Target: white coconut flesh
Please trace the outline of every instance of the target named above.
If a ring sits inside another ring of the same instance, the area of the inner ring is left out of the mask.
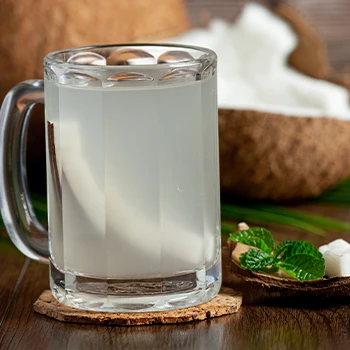
[[[259,111],[283,114],[288,116],[331,117],[342,120],[350,120],[350,114],[349,93],[345,88],[328,82],[312,78],[298,72],[290,67],[287,62],[290,54],[297,46],[298,38],[288,23],[263,6],[253,3],[245,5],[239,18],[232,24],[220,19],[213,19],[206,29],[193,29],[176,38],[170,39],[173,43],[203,46],[214,50],[218,56],[218,100],[219,108],[232,109],[251,109]]]
[[[321,253],[322,253],[325,260],[325,275],[328,277],[339,276],[343,277],[350,276],[350,244],[342,239],[338,239],[332,242],[331,241],[328,245],[324,245],[318,248]]]

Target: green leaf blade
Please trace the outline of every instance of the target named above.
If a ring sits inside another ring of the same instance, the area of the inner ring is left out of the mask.
[[[247,230],[243,230],[236,233],[228,239],[234,241],[244,244],[255,247],[260,249],[269,255],[273,251],[274,247],[274,241],[271,232],[263,228],[257,227],[255,228],[251,228]]]
[[[288,252],[288,250],[291,246],[295,244],[295,241],[293,240],[287,240],[276,246],[276,247],[274,250],[274,257],[277,258],[281,257],[281,255],[284,255],[287,250]]]
[[[256,249],[249,249],[248,252],[241,254],[240,259],[240,264],[245,268],[254,271],[264,271],[267,267],[272,267],[276,264],[277,260],[273,257],[263,251]]]
[[[314,280],[324,277],[325,265],[324,259],[320,260],[317,259],[312,256],[304,254],[299,255],[295,255],[290,257],[284,261],[278,264],[277,266],[286,273],[299,280]]]
[[[283,242],[276,247],[274,251],[274,256],[284,261],[285,261],[291,257],[298,255],[307,255],[312,257],[317,260],[324,260],[322,255],[315,246],[308,242],[302,241],[289,240],[284,242]]]
[[[234,219],[239,221],[250,220],[261,223],[271,222],[289,226],[296,227],[300,229],[320,235],[325,235],[325,231],[321,229],[316,225],[310,224],[306,219],[304,220],[294,218],[272,212],[268,212],[261,209],[260,207],[255,209],[250,206],[235,205],[222,203],[221,206],[221,212],[222,218],[231,220]]]

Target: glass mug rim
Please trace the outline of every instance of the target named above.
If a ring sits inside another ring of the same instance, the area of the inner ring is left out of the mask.
[[[201,65],[210,66],[217,61],[217,54],[211,49],[199,46],[168,43],[122,43],[120,44],[114,44],[92,45],[76,47],[53,51],[44,56],[44,66],[56,65],[62,67],[89,70],[94,71],[103,69],[104,70],[114,70],[116,69],[129,71],[131,66],[135,70],[150,69],[179,68],[195,66]],[[126,65],[108,65],[78,64],[66,61],[72,56],[77,53],[91,51],[96,53],[100,50],[111,49],[116,48],[111,53],[117,52],[117,49],[130,48],[134,48],[138,49],[142,48],[167,49],[180,49],[187,52],[191,51],[199,54],[202,53],[199,57],[186,60],[179,60],[178,62],[142,64]],[[66,58],[63,59],[58,56],[62,55]]]

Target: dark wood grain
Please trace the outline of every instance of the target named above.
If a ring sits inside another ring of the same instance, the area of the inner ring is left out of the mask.
[[[349,321],[350,307],[345,305],[326,309],[306,309],[253,306],[244,306],[239,314],[186,325],[168,326],[148,326],[131,328],[119,327],[85,326],[74,324],[64,324],[36,314],[32,310],[32,303],[43,288],[47,286],[47,268],[36,263],[31,263],[13,304],[0,333],[0,348],[5,349],[146,349],[286,349],[347,349],[349,338]]]
[[[42,290],[47,289],[49,285],[48,266],[31,261],[25,272],[24,278],[20,281],[19,288],[13,292],[13,298],[0,331],[0,348],[25,348],[25,343],[21,343],[22,336],[27,329],[29,338],[27,340],[29,348],[35,348],[34,345],[38,345],[39,340],[34,334],[40,331],[40,325],[38,329],[33,329],[34,325],[30,322],[32,317],[32,306]],[[7,265],[10,270],[12,265]],[[0,261],[3,259],[1,255]]]
[[[350,1],[346,0],[283,0],[284,3],[288,3],[298,9],[301,14],[311,23],[314,28],[325,41],[330,61],[335,69],[339,72],[350,72]],[[231,21],[235,19],[247,0],[186,0],[186,3],[191,21],[194,26],[201,26],[206,24],[211,17],[217,17],[226,19]],[[270,6],[282,1],[280,0],[262,0],[256,1]]]
[[[321,304],[314,308],[262,306],[258,305],[244,305],[238,314],[200,322],[178,325],[126,327],[94,326],[62,323],[33,312],[32,305],[44,289],[48,289],[48,267],[31,261],[16,291],[12,289],[12,295],[2,293],[1,300],[12,301],[0,330],[0,349],[105,349],[241,349],[313,349],[348,349],[350,340],[350,305],[327,307]],[[18,275],[25,261],[24,257],[14,251],[14,247],[9,244],[5,254],[2,245],[0,257],[0,271],[12,271],[6,278],[7,284],[14,286],[18,279]],[[318,245],[338,237],[338,234],[329,232],[325,238],[294,229],[289,229],[279,225],[268,225],[279,241],[289,238],[306,239]],[[350,209],[316,205],[311,203],[297,206],[299,209],[349,220]],[[341,237],[350,240],[350,233],[343,233]],[[239,281],[231,278],[232,285],[239,286]],[[228,283],[227,273],[224,281]],[[5,279],[0,286],[4,287]]]
[[[12,297],[16,287],[17,282],[21,274],[21,270],[24,274],[26,268],[25,263],[25,257],[19,253],[8,239],[0,237],[0,304],[0,328],[6,313]]]

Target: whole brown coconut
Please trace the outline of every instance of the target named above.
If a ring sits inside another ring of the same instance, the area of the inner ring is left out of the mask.
[[[261,199],[286,200],[316,196],[331,186],[350,175],[350,122],[327,118],[286,117],[282,115],[252,111],[234,110],[219,110],[219,117],[221,180],[221,187],[224,192],[237,194],[248,197]]]
[[[88,45],[158,40],[174,36],[186,30],[189,26],[186,10],[182,0],[164,0],[160,1],[150,0],[60,0],[56,1],[34,0],[15,1],[11,0],[0,0],[0,106],[7,92],[16,84],[23,80],[43,77],[43,56],[52,51],[79,46]],[[45,181],[45,148],[44,109],[37,105],[31,118],[28,141],[28,175],[31,188],[36,191],[44,192],[46,188]]]
[[[23,80],[43,77],[43,57],[50,51],[79,46],[101,44],[133,42],[140,40],[157,40],[176,35],[187,29],[189,24],[182,0],[166,0],[158,1],[156,6],[154,0],[134,0],[130,1],[120,0],[61,0],[57,1],[35,0],[16,1],[10,0],[1,0],[0,5],[0,102],[13,85]]]
[[[277,201],[288,201],[317,196],[340,181],[350,176],[350,121],[343,121],[331,118],[317,117],[295,117],[257,111],[219,109],[220,157],[221,190],[225,193],[238,195],[250,198]],[[289,64],[296,69],[310,76],[330,80],[347,87],[347,81],[342,78],[336,78],[328,62],[324,46],[322,42],[308,22],[301,18],[297,11],[286,5],[279,5],[275,9],[275,13],[285,19],[295,31],[299,38],[299,44],[290,57]]]

